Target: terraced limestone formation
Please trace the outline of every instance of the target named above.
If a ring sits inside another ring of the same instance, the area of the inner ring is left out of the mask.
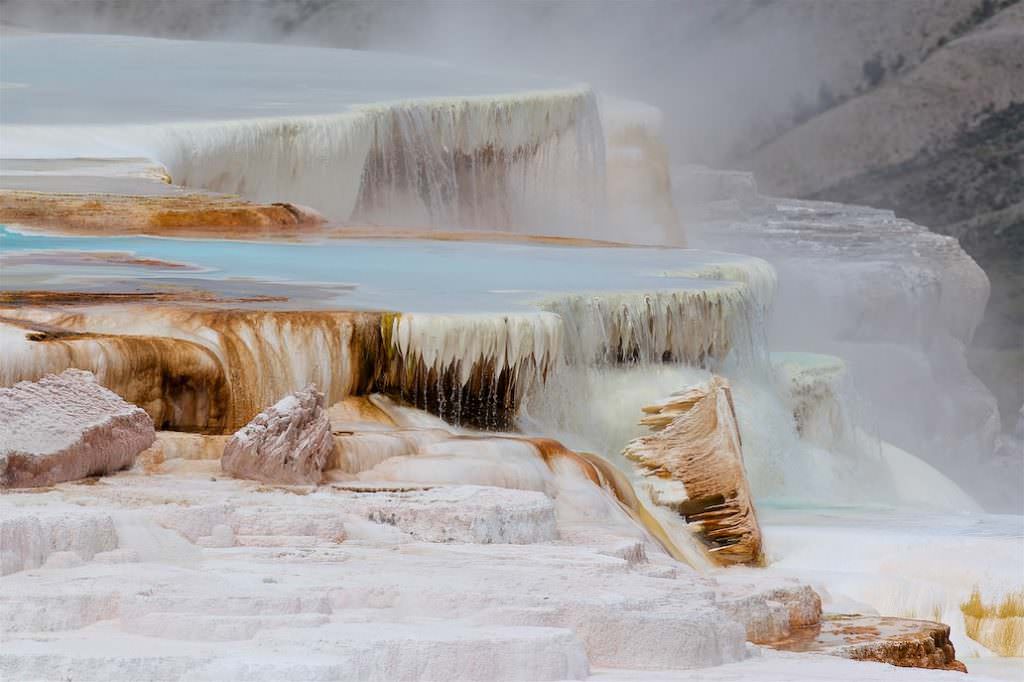
[[[698,668],[711,679],[824,674],[828,679],[915,679],[916,672],[811,653],[776,653],[762,646],[794,638],[850,602],[889,613],[913,599],[854,560],[844,580],[806,566],[817,547],[849,550],[834,518],[810,548],[766,523],[753,504],[816,500],[923,504],[929,495],[975,519],[978,503],[919,458],[863,435],[824,356],[806,355],[788,375],[769,351],[768,326],[779,281],[764,259],[688,248],[672,202],[670,167],[652,109],[598,97],[589,87],[542,77],[484,73],[403,55],[89,35],[4,37],[3,154],[0,205],[11,225],[0,228],[0,386],[76,367],[147,412],[161,431],[131,470],[0,495],[3,572],[0,673],[5,678],[228,679],[632,679]],[[954,248],[907,228],[900,255],[928,243],[965,275],[933,282],[931,264],[896,316],[925,300],[921,319],[966,342],[982,289]],[[874,657],[923,665],[952,662],[941,625],[927,624],[922,638],[893,647],[881,631],[867,643]],[[980,571],[971,568],[912,604],[949,619],[957,647],[990,626],[958,619],[961,591]],[[926,567],[953,565],[956,553],[936,562],[929,544],[909,573],[935,584]],[[641,408],[683,390],[647,415],[656,432],[623,450],[639,434]],[[987,537],[972,547],[1002,550],[1015,544]],[[839,223],[812,210],[823,235]],[[859,589],[868,572],[884,596]],[[885,319],[868,316],[866,332],[884,330]],[[292,449],[307,425],[312,448]],[[984,581],[982,605],[1000,592]]]

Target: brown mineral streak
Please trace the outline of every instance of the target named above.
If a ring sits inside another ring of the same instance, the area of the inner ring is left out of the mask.
[[[76,366],[93,371],[102,384],[147,410],[161,429],[222,433],[234,431],[281,396],[313,382],[320,384],[331,404],[349,395],[379,391],[397,395],[450,419],[460,416],[463,422],[491,428],[508,425],[520,398],[514,370],[495,371],[496,358],[476,360],[468,383],[462,384],[455,366],[439,372],[427,368],[418,355],[408,361],[393,349],[381,326],[394,317],[391,313],[336,311],[274,311],[216,307],[136,305],[120,308],[102,307],[65,310],[59,306],[82,302],[128,303],[136,294],[121,296],[27,292],[7,294],[7,303],[47,303],[47,307],[15,307],[0,311],[0,322],[26,329],[26,339],[46,346],[28,368],[10,367],[14,380],[34,379],[45,373]],[[150,329],[149,319],[157,328],[175,330],[166,336],[130,332]],[[160,294],[142,298],[158,303]],[[457,405],[457,413],[445,413]]]
[[[528,442],[537,454],[554,473],[561,462],[567,462],[578,469],[589,481],[612,496],[622,509],[652,536],[667,552],[678,560],[690,563],[686,555],[672,540],[670,534],[646,508],[637,496],[629,480],[613,465],[599,456],[589,453],[573,451],[554,439],[500,434],[478,435],[461,435],[438,429],[406,429],[396,426],[401,420],[389,412],[389,407],[396,404],[389,400],[383,401],[373,397],[350,397],[330,407],[329,413],[347,419],[355,418],[390,427],[386,432],[407,441],[409,454],[416,452],[415,439],[405,437],[413,431],[439,433],[443,440],[486,441],[498,439]],[[346,446],[346,437],[359,432],[350,430],[334,431],[336,449],[328,467],[337,467]]]
[[[232,196],[199,193],[174,196],[119,195],[111,194],[70,194],[9,190],[0,190],[0,222],[55,229],[76,234],[109,235],[151,234],[160,235],[236,237],[241,236],[259,236],[261,232],[286,234],[299,233],[317,228],[324,221],[320,216],[287,203],[257,204]]]
[[[531,443],[548,466],[553,469],[555,463],[560,459],[566,459],[579,469],[590,481],[613,496],[619,505],[637,524],[646,529],[657,542],[674,558],[688,564],[692,563],[681,549],[676,544],[662,525],[649,511],[638,497],[631,483],[616,467],[600,456],[590,453],[572,451],[554,439],[532,437],[524,439]]]
[[[19,265],[23,264],[42,265],[56,265],[60,266],[69,265],[116,265],[158,269],[187,270],[196,270],[196,266],[184,263],[163,260],[159,259],[138,257],[128,253],[120,252],[87,252],[65,251],[56,250],[41,252],[17,252],[0,254],[0,264],[7,265]]]
[[[716,375],[705,385],[692,388],[656,405],[644,408],[642,423],[659,432],[638,438],[626,446],[625,456],[638,464],[645,476],[682,482],[686,495],[685,499],[660,501],[655,494],[655,502],[671,508],[681,514],[708,546],[715,560],[724,564],[757,564],[762,560],[761,535],[742,461],[741,443],[729,383]]]

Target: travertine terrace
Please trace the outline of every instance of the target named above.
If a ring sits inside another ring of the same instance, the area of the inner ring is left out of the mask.
[[[5,457],[35,439],[69,460],[59,476],[5,479],[0,502],[0,678],[51,680],[660,680],[693,674],[707,680],[956,680],[964,655],[1019,654],[1019,583],[1006,560],[1024,541],[949,475],[955,468],[894,429],[895,444],[880,440],[851,397],[848,345],[876,358],[880,337],[912,360],[907,371],[953,385],[941,362],[958,371],[988,290],[984,274],[950,241],[872,212],[759,198],[751,178],[702,173],[703,190],[672,166],[656,108],[611,96],[571,79],[493,72],[400,54],[280,45],[27,32],[2,37],[3,105],[0,109],[0,401]],[[742,253],[751,232],[771,243],[778,225],[815,243],[840,244],[841,297],[814,281],[807,289],[841,303],[802,344],[799,315],[779,347],[773,305],[792,301],[793,254],[776,263]],[[983,420],[985,400],[955,393],[942,403],[959,424]],[[899,248],[882,268],[850,263],[887,234]],[[96,419],[80,424],[56,407],[102,394]],[[867,522],[873,550],[860,555],[844,530]],[[26,406],[45,412],[38,438],[19,416]],[[717,196],[689,214],[678,206],[704,190]],[[30,404],[17,394],[60,393]],[[906,389],[917,397],[934,385],[923,381]],[[134,430],[106,437],[125,418]],[[955,548],[988,558],[975,566]],[[68,447],[49,441],[68,427]]]

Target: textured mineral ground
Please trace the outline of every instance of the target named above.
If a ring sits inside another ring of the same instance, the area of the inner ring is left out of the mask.
[[[378,397],[343,401],[328,410],[335,446],[324,486],[269,485],[219,477],[223,437],[162,433],[134,470],[84,485],[70,484],[0,497],[4,551],[4,675],[13,679],[72,675],[83,678],[301,679],[480,679],[523,679],[642,678],[655,670],[710,665],[744,676],[749,641],[785,647],[812,629],[831,632],[833,620],[820,621],[821,605],[817,593],[791,579],[702,574],[669,556],[664,546],[632,521],[621,498],[588,459],[549,444],[493,435],[460,435],[435,417]],[[859,628],[854,647],[821,646],[821,653],[930,667],[952,648],[946,643],[927,660],[913,661],[909,645],[892,645],[910,621],[897,621],[874,636]],[[839,663],[763,654],[782,675],[823,667],[835,679],[897,679],[870,663]],[[920,624],[919,650],[945,632],[940,624]],[[488,485],[467,485],[475,477]]]

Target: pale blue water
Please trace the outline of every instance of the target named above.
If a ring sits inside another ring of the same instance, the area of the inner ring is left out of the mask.
[[[476,70],[470,65],[456,65],[408,55],[327,48],[233,42],[189,41],[110,35],[5,36],[0,45],[4,91],[0,119],[3,124],[40,125],[65,124],[123,124],[337,114],[355,105],[431,97],[475,96],[567,87],[569,82],[551,77]]]
[[[679,249],[589,248],[540,245],[416,240],[330,240],[297,243],[178,239],[143,237],[73,237],[27,234],[0,227],[0,284],[6,289],[102,290],[104,280],[110,281],[167,279],[240,281],[338,286],[337,293],[323,304],[342,304],[351,309],[398,309],[408,312],[489,312],[530,308],[532,302],[558,292],[622,292],[721,287],[723,282],[682,277],[665,277],[662,273],[692,270],[706,264],[749,262],[750,258],[721,253]],[[114,265],[55,265],[24,258],[26,253],[87,252],[114,252],[196,266],[190,270]]]

